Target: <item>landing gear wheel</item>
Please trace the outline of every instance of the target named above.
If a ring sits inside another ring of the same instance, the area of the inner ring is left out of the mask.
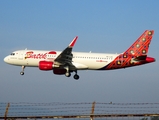
[[[70,77],[71,76],[70,72],[66,72],[65,75],[66,77]]]
[[[24,72],[20,72],[20,75],[24,75]]]
[[[22,66],[22,72],[21,70],[20,75],[24,75],[24,72],[25,66]]]
[[[79,79],[79,75],[75,74],[74,77],[74,79],[78,80]]]

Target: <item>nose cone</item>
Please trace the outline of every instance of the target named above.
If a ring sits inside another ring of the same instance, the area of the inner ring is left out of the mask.
[[[8,63],[9,62],[9,58],[7,57],[5,57],[4,60],[4,62]]]

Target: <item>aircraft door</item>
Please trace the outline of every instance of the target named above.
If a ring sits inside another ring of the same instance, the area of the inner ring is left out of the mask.
[[[20,50],[18,58],[19,60],[23,60],[24,58],[24,53],[25,52],[21,51]]]

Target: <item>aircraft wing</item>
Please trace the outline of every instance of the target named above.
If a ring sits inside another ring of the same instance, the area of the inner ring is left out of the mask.
[[[70,70],[76,70],[76,68],[72,63],[73,53],[72,55],[72,50],[75,44],[77,39],[78,39],[78,36],[76,36],[72,41],[67,48],[64,49],[54,61],[54,67],[58,67],[63,68],[67,66],[67,68],[68,66]]]

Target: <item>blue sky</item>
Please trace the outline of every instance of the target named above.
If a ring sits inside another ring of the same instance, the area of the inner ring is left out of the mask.
[[[159,102],[158,88],[159,82],[159,63],[158,61],[159,57],[158,53],[159,41],[159,17],[158,13],[159,9],[159,1],[155,0],[151,1],[147,0],[142,1],[134,0],[119,0],[121,1],[113,0],[86,0],[88,1],[80,0],[46,0],[29,0],[25,1],[17,0],[1,0],[0,3],[0,69],[0,102],[91,102],[95,101],[102,102]],[[49,50],[63,50],[71,41],[75,36],[79,36],[78,40],[73,50],[76,51],[111,53],[119,53],[124,51],[147,29],[151,29],[155,30],[155,33],[149,49],[149,56],[156,57],[156,62],[142,66],[112,71],[79,71],[80,80],[76,81],[71,77],[67,78],[64,76],[59,76],[52,74],[52,71],[46,72],[41,71],[37,68],[25,68],[25,76],[20,76],[21,67],[13,66],[4,63],[3,58],[13,51],[26,48],[30,49]]]

